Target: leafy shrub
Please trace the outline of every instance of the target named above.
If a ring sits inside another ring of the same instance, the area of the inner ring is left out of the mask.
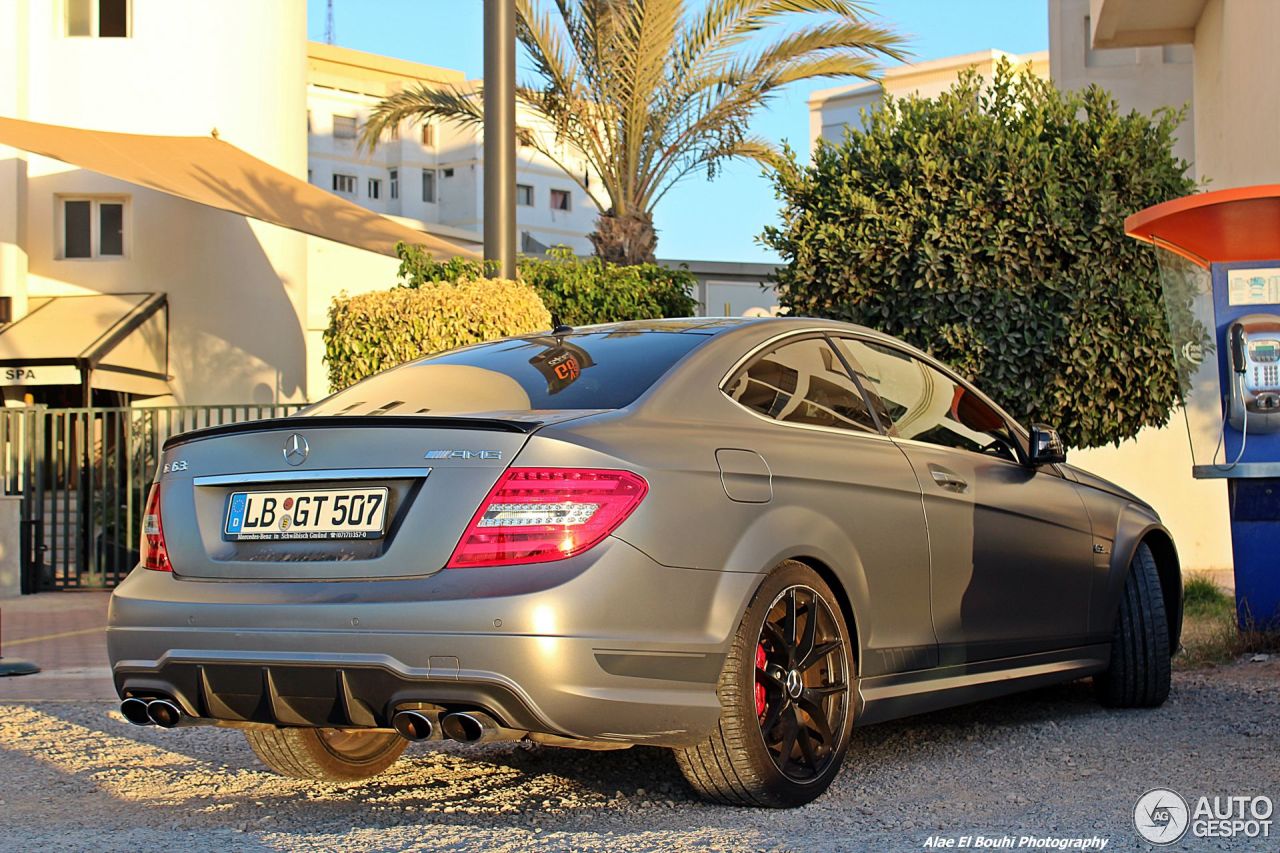
[[[329,324],[323,335],[331,388],[337,391],[367,376],[430,353],[502,337],[551,329],[551,316],[535,291],[526,284],[503,280],[479,278],[456,282],[431,282],[412,289],[401,288],[336,298],[329,310]]]
[[[1099,87],[1068,94],[1003,62],[988,86],[973,72],[936,99],[890,99],[838,145],[821,144],[805,168],[791,156],[774,178],[783,206],[781,227],[768,227],[762,240],[789,264],[779,272],[780,303],[794,314],[837,318],[878,328],[930,351],[973,379],[1018,418],[1054,423],[1070,447],[1098,446],[1134,436],[1142,427],[1164,425],[1179,398],[1153,250],[1123,234],[1124,216],[1195,189],[1172,150],[1179,112],[1121,115],[1114,100]]]
[[[1192,573],[1184,580],[1184,611],[1189,614],[1203,615],[1219,612],[1228,613],[1234,616],[1234,601],[1229,595],[1216,585],[1211,578],[1203,574]]]
[[[696,301],[691,295],[697,279],[686,269],[670,269],[654,264],[622,266],[606,262],[597,257],[577,258],[566,247],[551,249],[549,258],[519,257],[517,264],[518,277],[537,291],[556,322],[576,326],[627,320],[691,316],[696,308]],[[400,245],[399,250],[401,261],[400,276],[406,287],[420,287],[429,282],[466,280],[486,274],[485,262],[456,258],[443,262],[436,261],[418,247]]]

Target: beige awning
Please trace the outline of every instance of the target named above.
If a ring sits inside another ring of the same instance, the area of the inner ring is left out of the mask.
[[[394,256],[397,242],[420,245],[437,258],[476,256],[475,250],[403,225],[299,179],[215,137],[156,136],[87,130],[0,117],[0,144],[18,148],[205,205],[380,254]]]
[[[30,298],[27,315],[0,330],[0,386],[33,386],[66,385],[119,391],[142,397],[169,394],[167,297],[162,293],[125,293]]]

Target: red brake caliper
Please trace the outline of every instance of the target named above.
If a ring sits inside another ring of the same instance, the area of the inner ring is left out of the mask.
[[[767,659],[763,644],[758,644],[755,659],[756,673],[755,688],[755,705],[758,717],[763,718],[767,707],[766,693],[763,681],[767,664]]]

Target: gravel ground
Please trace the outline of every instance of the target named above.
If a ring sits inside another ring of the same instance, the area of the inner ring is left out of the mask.
[[[666,752],[645,748],[598,753],[519,745],[413,745],[390,773],[369,782],[347,785],[306,783],[272,776],[259,767],[239,732],[222,729],[159,730],[129,726],[107,702],[51,702],[0,705],[0,813],[6,819],[0,849],[225,851],[230,849],[347,850],[796,850],[922,850],[930,836],[1098,836],[1109,839],[1107,850],[1149,849],[1134,833],[1131,813],[1138,797],[1153,786],[1169,787],[1185,796],[1263,794],[1280,801],[1280,765],[1276,751],[1280,717],[1280,660],[1175,674],[1174,693],[1163,709],[1109,713],[1096,706],[1085,682],[858,730],[843,772],[827,795],[808,807],[787,812],[714,808],[695,801]],[[1185,843],[1188,849],[1260,849],[1258,840]]]

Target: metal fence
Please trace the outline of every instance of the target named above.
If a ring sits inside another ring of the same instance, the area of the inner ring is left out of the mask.
[[[115,586],[137,563],[139,537],[147,490],[154,475],[164,441],[170,436],[202,427],[282,416],[296,411],[301,405],[258,405],[51,409],[41,407],[0,409],[0,487],[5,495],[21,495],[21,529],[22,591]]]

